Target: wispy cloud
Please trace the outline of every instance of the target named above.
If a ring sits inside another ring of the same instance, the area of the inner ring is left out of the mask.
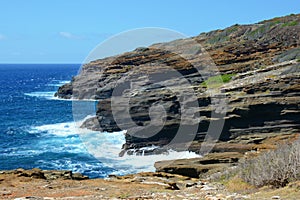
[[[59,32],[59,35],[64,38],[77,40],[82,39],[85,37],[77,35],[76,35],[69,32]]]
[[[0,40],[3,40],[7,38],[2,34],[0,34]]]

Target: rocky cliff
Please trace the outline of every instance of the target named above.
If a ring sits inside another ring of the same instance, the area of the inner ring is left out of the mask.
[[[228,141],[247,136],[247,142],[258,144],[269,134],[299,133],[300,125],[300,21],[300,15],[290,15],[288,16],[264,21],[251,25],[235,25],[225,29],[204,33],[192,38],[178,40],[167,43],[156,44],[112,57],[96,60],[84,65],[80,74],[73,78],[72,83],[61,86],[56,94],[59,98],[90,99],[98,100],[96,117],[86,120],[83,126],[95,130],[112,132],[127,129],[125,149],[129,150],[154,145],[170,148],[185,149],[188,143],[189,149],[198,152],[202,142],[207,135],[212,121],[218,127],[223,127],[219,130],[212,130],[211,140]],[[225,110],[221,110],[212,103],[220,97],[226,102]],[[195,48],[194,42],[201,45],[201,48]],[[177,135],[181,128],[185,133]],[[220,135],[214,133],[220,131]],[[216,64],[217,70],[213,69]],[[190,143],[191,137],[194,142]]]

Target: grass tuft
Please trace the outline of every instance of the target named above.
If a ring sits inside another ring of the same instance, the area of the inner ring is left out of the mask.
[[[205,81],[201,83],[202,86],[212,88],[216,88],[220,86],[225,83],[229,82],[232,78],[232,77],[236,75],[237,74],[222,74],[224,75],[219,75],[210,77]]]
[[[252,185],[246,182],[242,179],[236,176],[230,179],[226,182],[223,183],[227,190],[231,192],[238,193],[249,193],[253,192],[256,188]]]

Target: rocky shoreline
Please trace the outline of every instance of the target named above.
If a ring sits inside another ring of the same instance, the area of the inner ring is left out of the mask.
[[[264,199],[296,199],[300,194],[299,188],[300,182],[295,182],[282,189],[266,188],[261,189],[245,186],[239,182],[233,182],[235,189],[230,188],[230,185],[225,185],[221,182],[215,182],[205,179],[193,178],[161,172],[148,172],[124,176],[111,176],[106,179],[91,179],[79,174],[72,176],[72,172],[68,171],[45,170],[35,169],[30,170],[19,169],[7,171],[0,171],[0,199],[24,200],[28,199],[35,200],[58,200],[81,199],[125,199],[130,200],[149,199],[157,200],[164,199],[183,200],[181,199],[195,200],[199,199],[212,200],[240,200],[255,199],[259,200]]]
[[[140,48],[124,54],[93,61],[84,65],[81,72],[69,83],[60,87],[56,95],[61,98],[86,99],[94,99],[99,101],[97,108],[96,117],[86,120],[82,127],[94,130],[111,132],[115,131],[126,130],[124,150],[133,150],[153,145],[180,150],[189,145],[190,138],[194,139],[192,151],[199,151],[202,142],[208,139],[224,142],[231,141],[238,137],[248,135],[251,140],[252,135],[268,133],[299,133],[300,125],[299,97],[300,91],[300,24],[300,15],[290,15],[265,21],[250,25],[237,25],[224,29],[201,34],[196,37],[158,44],[145,48]],[[180,142],[172,142],[176,137],[180,128],[185,129]],[[219,71],[220,76],[211,76],[209,69],[215,65]],[[116,106],[113,105],[116,87],[122,91],[116,97],[121,99]],[[195,41],[206,50],[190,51]],[[180,107],[189,106],[190,117],[182,117],[184,110]],[[226,101],[224,108],[215,107],[214,101]],[[193,107],[191,98],[180,98],[182,93],[189,97],[194,97],[198,105]],[[222,126],[217,131],[209,129],[211,123]],[[171,74],[170,67],[180,73],[180,77]],[[154,110],[150,107],[158,105],[161,109]],[[151,120],[150,115],[157,116],[158,120]],[[162,113],[162,107],[165,111],[165,116],[161,117]],[[165,120],[162,128],[160,118]],[[187,60],[177,54],[186,56]],[[137,85],[131,89],[132,83]],[[166,81],[160,77],[167,77]],[[188,80],[188,85],[183,81]],[[293,26],[289,25],[293,21]]]
[[[207,179],[207,175],[220,172],[235,166],[242,159],[255,156],[262,152],[293,141],[298,138],[300,127],[300,14],[263,21],[250,25],[235,25],[225,29],[201,34],[195,37],[144,47],[116,56],[93,61],[84,65],[80,74],[69,83],[61,86],[55,95],[60,98],[71,99],[92,99],[98,101],[96,116],[85,121],[81,127],[94,130],[111,132],[123,130],[127,130],[125,137],[126,141],[121,152],[130,154],[138,152],[140,148],[156,145],[160,148],[157,153],[171,149],[192,151],[201,154],[210,140],[213,144],[208,153],[200,158],[155,162],[156,172],[122,176],[111,176],[106,179],[91,179],[81,174],[64,171],[33,169],[29,170],[19,169],[8,171],[0,171],[0,199],[178,199],[265,199],[271,199],[292,199],[285,192],[299,195],[299,183],[294,183],[283,190],[262,190],[250,187],[248,194],[233,192],[225,188],[222,183],[216,183]],[[189,111],[193,117],[182,119],[181,103],[186,106],[194,103],[190,98],[179,98],[183,91],[188,97],[194,96],[198,105]],[[120,101],[116,110],[112,110],[113,93],[119,80],[125,101]],[[159,120],[151,121],[150,110],[154,116],[161,116],[161,109],[149,109],[158,105],[165,109],[165,122],[162,128]],[[222,123],[221,134],[209,134],[209,123]],[[213,100],[226,98],[226,106],[225,110],[213,106]],[[184,127],[184,135],[179,142],[174,142],[180,126]],[[199,43],[206,50],[196,49],[189,51],[192,41]],[[218,69],[218,76],[212,75],[206,70],[215,65]],[[178,72],[180,76],[167,75],[170,66]],[[174,51],[187,55],[188,61],[179,56]],[[162,74],[169,79],[166,80],[159,78]],[[123,115],[128,107],[130,115]],[[129,85],[133,82],[138,85],[133,88]],[[188,86],[182,79],[187,80]],[[129,101],[129,105],[123,103]],[[114,112],[118,114],[116,119]]]
[[[260,189],[252,186],[242,186],[246,183],[237,182],[229,183],[211,180],[211,177],[224,173],[229,169],[234,168],[238,163],[240,159],[251,158],[267,150],[274,149],[279,145],[294,141],[299,138],[297,134],[277,134],[253,135],[251,139],[247,137],[239,137],[230,142],[221,142],[217,143],[212,153],[200,158],[174,160],[172,161],[161,161],[155,163],[156,172],[146,172],[122,176],[111,175],[104,179],[92,179],[79,173],[63,170],[49,170],[33,169],[29,170],[21,169],[0,171],[0,199],[5,199],[24,200],[28,199],[37,200],[54,200],[58,199],[62,200],[73,199],[127,199],[131,200],[146,199],[153,199],[157,200],[164,199],[189,199],[194,200],[198,199],[213,200],[220,199],[218,200],[268,199],[295,199],[291,197],[300,196],[300,183],[297,182],[289,184],[286,188],[281,189],[267,188]]]
[[[56,95],[61,98],[88,99],[94,99],[98,100],[96,116],[85,121],[81,127],[99,131],[114,131],[127,130],[125,137],[126,141],[120,155],[139,153],[140,148],[156,145],[159,148],[146,153],[152,154],[161,153],[171,148],[178,151],[187,150],[203,155],[205,154],[206,145],[212,145],[207,149],[212,153],[224,153],[230,155],[242,155],[246,152],[253,151],[258,152],[275,147],[281,140],[286,142],[292,138],[296,138],[300,129],[300,111],[299,107],[300,83],[300,15],[290,15],[288,16],[267,20],[251,25],[235,25],[225,29],[204,33],[192,38],[178,40],[167,43],[156,44],[112,57],[96,60],[84,65],[81,72],[69,83],[60,87]],[[161,171],[193,176],[198,176],[203,171],[208,171],[208,167],[198,166],[199,162],[194,166],[193,162],[186,160],[184,164],[173,161],[171,167],[166,166],[167,162],[157,168]],[[194,95],[198,105],[189,107],[192,117],[181,118],[184,113],[181,107],[194,104],[190,98],[180,98],[181,92],[190,97]],[[159,105],[166,111],[165,116],[157,119],[165,119],[164,126],[160,127],[160,120],[151,120],[150,115],[159,117],[163,111],[149,108]],[[117,98],[123,99],[114,107],[113,102],[116,89],[120,84],[123,88]],[[213,68],[214,62],[220,73],[220,77],[208,75],[208,68]],[[206,51],[199,49],[191,53],[190,49],[195,48],[193,41],[198,42]],[[219,100],[227,103],[222,109],[212,103]],[[171,73],[170,66],[180,73],[180,77],[165,74]],[[133,82],[138,85],[132,89],[129,83]],[[178,55],[185,54],[188,60]],[[220,127],[210,131],[210,127]],[[189,81],[187,86],[182,79]],[[167,80],[157,77],[166,76]],[[184,130],[182,134],[177,133],[182,129]],[[217,165],[226,165],[221,162]],[[164,87],[166,81],[168,87]]]

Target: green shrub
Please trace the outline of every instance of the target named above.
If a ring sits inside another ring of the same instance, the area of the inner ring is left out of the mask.
[[[240,176],[243,180],[255,186],[261,187],[262,186],[268,185],[276,187],[283,187],[287,185],[290,181],[299,180],[300,178],[300,142],[296,141],[295,143],[289,145],[285,145],[280,147],[276,150],[267,152],[253,159],[249,159],[244,161],[240,163],[240,170],[241,168]]]
[[[229,82],[235,74],[222,74],[224,75],[219,75],[210,77],[205,81],[202,83],[202,86],[209,87],[213,88],[218,87],[225,83]]]
[[[291,21],[286,23],[285,23],[281,26],[283,27],[294,26],[298,25],[298,21]]]

